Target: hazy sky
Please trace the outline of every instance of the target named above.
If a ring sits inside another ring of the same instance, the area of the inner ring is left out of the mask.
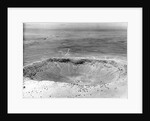
[[[24,27],[27,28],[36,28],[43,29],[41,28],[46,29],[67,29],[71,30],[69,29],[75,30],[75,29],[79,30],[77,29],[82,30],[91,30],[95,29],[93,30],[108,29],[127,29],[127,23],[125,22],[119,22],[109,23],[111,22],[103,23],[60,23],[59,22],[57,23],[50,22],[50,23],[43,22],[45,23],[39,23],[36,22],[32,23],[24,23]]]

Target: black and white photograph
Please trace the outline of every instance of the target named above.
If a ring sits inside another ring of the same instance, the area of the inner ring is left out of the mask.
[[[119,22],[114,22],[24,22],[23,25],[23,81],[22,89],[23,91],[23,98],[123,98],[128,99],[128,81],[127,66],[128,68],[127,59],[127,41],[128,22]]]

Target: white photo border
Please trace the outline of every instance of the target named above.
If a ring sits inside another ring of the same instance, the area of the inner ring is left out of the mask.
[[[142,8],[8,8],[8,86],[7,84],[8,92],[8,113],[142,113]],[[128,22],[128,46],[127,44],[128,52],[127,50],[128,56],[128,99],[114,99],[109,98],[105,99],[98,98],[84,99],[58,99],[60,98],[54,99],[23,99],[22,95],[23,67],[23,22]]]

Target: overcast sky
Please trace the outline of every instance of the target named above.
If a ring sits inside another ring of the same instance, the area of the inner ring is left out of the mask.
[[[95,29],[93,30],[108,29],[127,29],[127,23],[125,22],[119,22],[109,23],[111,22],[105,23],[52,23],[54,22],[49,23],[43,22],[45,23],[39,23],[36,22],[32,23],[24,23],[24,28],[32,28],[39,29],[37,28],[42,29],[42,28],[45,29],[67,29],[71,30],[69,29],[75,30],[75,29],[79,30],[77,29],[82,30],[91,30]]]

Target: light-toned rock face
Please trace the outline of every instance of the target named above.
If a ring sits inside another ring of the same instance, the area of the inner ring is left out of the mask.
[[[84,98],[82,97],[89,98],[127,98],[127,66],[126,61],[120,61],[112,59],[107,60],[101,59],[89,59],[83,58],[85,59],[73,58],[50,58],[52,59],[43,60],[45,61],[35,63],[31,65],[25,66],[23,70],[24,72],[23,93],[23,97],[28,98],[80,98]]]

